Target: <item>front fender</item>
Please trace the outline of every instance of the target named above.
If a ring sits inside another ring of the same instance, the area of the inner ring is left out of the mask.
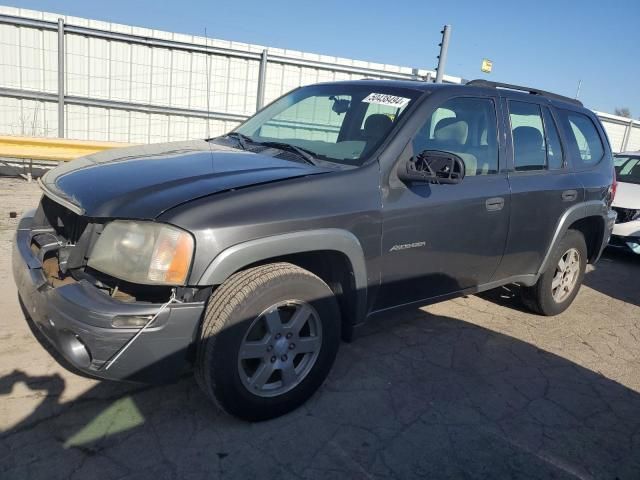
[[[351,232],[344,230],[331,228],[293,232],[256,239],[237,244],[222,251],[215,257],[205,270],[197,284],[203,286],[220,285],[234,273],[249,265],[271,258],[292,254],[317,251],[336,251],[345,255],[350,262],[354,277],[357,299],[357,319],[363,319],[366,311],[367,277],[364,253],[359,241]]]

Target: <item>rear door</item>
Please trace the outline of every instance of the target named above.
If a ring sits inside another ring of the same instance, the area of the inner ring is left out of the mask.
[[[584,199],[584,191],[582,185],[567,163],[567,151],[559,134],[558,119],[549,102],[544,99],[536,100],[521,96],[507,97],[502,99],[507,115],[508,156],[510,164],[509,180],[512,200],[508,241],[503,260],[496,275],[497,280],[509,278],[513,276],[536,273],[542,262],[563,212]]]

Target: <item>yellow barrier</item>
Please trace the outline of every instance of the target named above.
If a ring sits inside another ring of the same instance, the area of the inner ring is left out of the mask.
[[[127,143],[105,142],[98,142],[79,140],[9,136],[0,136],[0,157],[41,160],[62,161],[69,161],[82,156],[108,149],[128,146],[133,145]]]

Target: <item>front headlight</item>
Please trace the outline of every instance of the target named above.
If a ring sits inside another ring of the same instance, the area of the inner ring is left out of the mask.
[[[194,247],[193,237],[188,233],[171,225],[149,222],[140,222],[116,220],[106,225],[94,246],[88,260],[88,266],[101,272],[132,283],[158,285],[185,285],[190,268]]]

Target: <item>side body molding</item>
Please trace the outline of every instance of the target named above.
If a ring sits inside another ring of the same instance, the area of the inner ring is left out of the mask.
[[[290,254],[326,250],[339,252],[345,255],[350,262],[354,277],[354,281],[357,298],[357,316],[354,320],[358,323],[364,319],[366,312],[367,278],[366,265],[363,251],[359,241],[351,232],[345,230],[332,228],[301,231],[265,237],[237,244],[224,250],[216,256],[206,269],[199,281],[198,285],[219,285],[235,272],[246,266],[266,259]]]
[[[609,209],[604,201],[596,200],[592,200],[577,204],[566,210],[560,219],[557,226],[553,237],[537,274],[538,277],[546,270],[550,261],[550,256],[554,248],[561,240],[571,225],[578,220],[588,217],[601,217],[603,224],[603,231],[606,237],[606,227],[609,213]]]

